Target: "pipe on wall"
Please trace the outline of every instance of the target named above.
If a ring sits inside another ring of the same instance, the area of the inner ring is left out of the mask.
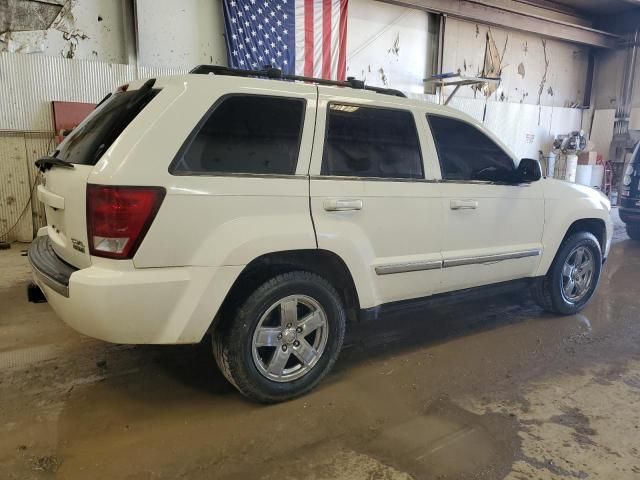
[[[638,50],[638,44],[640,40],[640,29],[636,29],[633,33],[628,34],[626,45],[626,53],[621,86],[620,93],[615,116],[614,135],[621,135],[628,133],[629,122],[631,111],[631,104],[633,96],[635,74],[637,62]]]

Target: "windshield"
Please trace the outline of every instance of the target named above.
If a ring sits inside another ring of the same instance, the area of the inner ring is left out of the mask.
[[[160,90],[134,90],[115,93],[100,105],[77,127],[72,131],[58,147],[56,157],[70,163],[88,165],[95,165],[102,155],[118,137],[132,120],[143,110]]]

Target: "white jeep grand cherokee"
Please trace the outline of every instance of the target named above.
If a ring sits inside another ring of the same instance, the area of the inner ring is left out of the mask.
[[[594,189],[541,177],[537,160],[518,160],[484,126],[454,109],[407,99],[399,92],[366,87],[359,81],[331,82],[283,76],[276,69],[251,73],[201,65],[189,75],[130,83],[109,96],[53,153],[37,162],[44,175],[37,196],[45,204],[48,223],[28,250],[36,282],[57,314],[78,332],[110,342],[168,344],[200,342],[207,333],[212,334],[215,358],[227,378],[246,396],[262,402],[278,402],[310,391],[332,367],[342,346],[346,321],[385,311],[381,307],[420,300],[436,294],[529,277],[534,297],[544,309],[569,315],[583,308],[595,291],[612,236],[609,201]]]

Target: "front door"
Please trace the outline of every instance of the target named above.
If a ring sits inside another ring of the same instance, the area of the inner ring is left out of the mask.
[[[514,184],[512,175],[515,169],[515,161],[498,143],[466,120],[429,114],[428,121],[439,159],[442,180],[440,185],[442,198],[443,223],[442,236],[443,274],[442,291],[450,291],[516,279],[533,275],[538,265],[542,251],[542,237],[544,222],[544,200],[540,183]]]
[[[432,159],[423,159],[422,149],[426,136],[424,130],[416,127],[418,115],[406,100],[388,96],[371,107],[368,101],[348,96],[334,95],[335,89],[319,88],[318,113],[310,173],[311,210],[319,248],[337,253],[346,263],[355,278],[361,307],[366,308],[390,302],[429,295],[438,288],[441,274],[441,207]]]

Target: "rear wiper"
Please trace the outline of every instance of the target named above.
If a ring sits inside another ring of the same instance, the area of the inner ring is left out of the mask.
[[[48,156],[44,156],[35,161],[35,165],[39,168],[39,170],[43,172],[50,169],[54,166],[65,168],[74,169],[74,165],[66,161],[59,159],[55,157]]]

